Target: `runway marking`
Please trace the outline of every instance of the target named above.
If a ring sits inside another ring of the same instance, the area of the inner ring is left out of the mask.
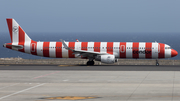
[[[17,94],[21,93],[34,88],[44,85],[46,83],[42,83],[44,84],[41,84],[28,88],[14,93],[1,97],[0,100],[14,95]]]
[[[65,81],[70,81],[68,79],[66,80],[62,80]]]
[[[55,100],[59,99],[68,100],[77,100],[88,99],[92,99],[97,97],[87,97],[73,96],[65,96],[63,97],[54,97],[46,98],[44,99]]]
[[[149,76],[150,72],[144,77],[146,78],[143,78],[143,79],[138,85],[128,98],[126,101],[128,101],[132,96],[135,92],[140,86],[147,77]]]
[[[1,89],[3,89],[9,87],[14,86],[20,83],[16,83],[16,84],[11,85],[0,88]]]
[[[61,71],[57,71],[55,72],[54,72],[47,74],[36,77],[32,78],[35,79],[45,77],[59,72]]]

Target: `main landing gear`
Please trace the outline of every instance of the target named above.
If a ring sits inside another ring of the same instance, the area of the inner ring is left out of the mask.
[[[159,66],[159,63],[157,59],[156,62],[156,66]]]
[[[88,60],[87,65],[92,65],[90,66],[94,65],[94,61],[92,60],[93,61],[89,61]]]

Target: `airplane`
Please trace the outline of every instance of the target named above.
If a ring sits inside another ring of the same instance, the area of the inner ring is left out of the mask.
[[[65,42],[65,41],[61,39],[61,42],[37,42],[31,39],[19,25],[15,20],[11,18],[7,18],[7,23],[9,30],[11,41],[11,43],[6,43],[2,46],[4,47],[21,52],[28,53],[34,55],[45,57],[58,58],[76,58],[89,59],[89,60],[86,65],[94,65],[94,60],[97,61],[108,64],[112,64],[118,61],[118,59],[156,59],[156,66],[159,66],[158,59],[174,57],[178,55],[178,52],[170,47],[169,45],[163,43],[151,42]]]

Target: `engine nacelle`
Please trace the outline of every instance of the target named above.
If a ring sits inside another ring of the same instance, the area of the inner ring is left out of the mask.
[[[99,55],[95,57],[96,62],[97,61],[101,61],[103,63],[111,64],[117,62],[119,60],[117,59],[116,59],[114,55]]]

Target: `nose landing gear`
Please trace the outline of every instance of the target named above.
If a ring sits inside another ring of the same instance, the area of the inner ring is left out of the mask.
[[[157,59],[156,62],[156,66],[159,66],[159,63]]]

